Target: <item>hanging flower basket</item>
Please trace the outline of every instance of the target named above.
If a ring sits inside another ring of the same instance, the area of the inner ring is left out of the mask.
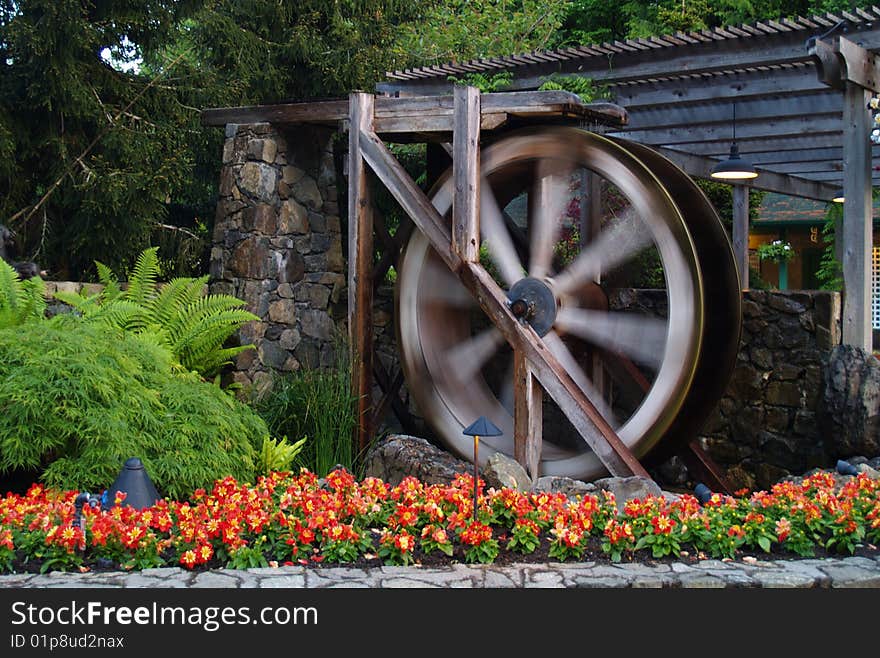
[[[795,253],[790,243],[783,240],[775,240],[770,243],[763,244],[759,246],[757,251],[758,255],[761,260],[769,260],[776,263],[787,263],[794,257]]]

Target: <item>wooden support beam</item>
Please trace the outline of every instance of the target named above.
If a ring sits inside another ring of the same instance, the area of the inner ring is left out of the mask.
[[[839,186],[831,184],[763,170],[759,170],[759,176],[751,181],[751,186],[757,189],[824,201],[830,201]],[[675,163],[692,177],[704,178],[709,179],[712,168],[716,165],[717,161],[711,158],[695,155],[672,149],[655,147],[654,149]]]
[[[873,240],[872,229],[871,155],[869,134],[872,124],[871,111],[866,107],[871,94],[855,82],[847,82],[845,91],[844,178],[844,200],[842,241],[843,255],[842,265],[844,285],[842,325],[843,343],[872,351],[871,295],[872,260],[871,253]]]
[[[749,266],[748,255],[749,221],[749,187],[744,185],[732,185],[733,205],[733,217],[732,238],[734,255],[739,276],[741,289],[747,289],[749,285]]]
[[[514,351],[514,456],[534,481],[540,476],[539,469],[543,434],[542,391],[540,385],[532,373],[528,363],[520,351]]]
[[[452,213],[452,233],[453,247],[461,259],[468,262],[478,262],[480,242],[479,209],[480,129],[480,90],[471,86],[456,86],[454,92],[453,172],[454,187]]]
[[[358,451],[364,451],[372,439],[371,415],[372,401],[372,349],[373,326],[372,318],[373,296],[372,270],[373,266],[373,211],[367,172],[364,162],[362,149],[364,133],[372,130],[374,103],[373,95],[357,92],[350,95],[350,114],[352,128],[349,133],[348,273],[348,320],[351,355],[352,385],[355,402],[357,423],[355,441]]]

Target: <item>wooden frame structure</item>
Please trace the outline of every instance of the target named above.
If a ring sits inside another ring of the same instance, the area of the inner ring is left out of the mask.
[[[575,96],[562,92],[539,92],[481,95],[474,87],[456,87],[452,98],[451,113],[447,118],[448,99],[433,99],[433,107],[425,106],[426,99],[400,99],[401,109],[394,113],[395,125],[412,134],[442,133],[451,122],[454,191],[451,227],[391,153],[377,133],[376,101],[371,94],[355,93],[350,96],[349,151],[349,324],[352,349],[356,357],[352,380],[359,402],[359,444],[364,447],[372,436],[370,405],[371,390],[369,356],[372,352],[372,240],[373,225],[367,181],[368,169],[380,180],[427,239],[451,272],[455,273],[514,350],[515,394],[514,449],[516,457],[536,476],[542,442],[541,419],[542,390],[546,390],[610,472],[620,476],[650,476],[531,327],[515,318],[504,295],[479,263],[479,151],[481,127],[484,123],[496,124],[493,114],[554,117],[563,113],[604,122],[619,121],[624,117],[620,110],[606,105],[595,108],[581,104]],[[442,123],[433,113],[442,111]],[[597,428],[597,434],[580,428]]]

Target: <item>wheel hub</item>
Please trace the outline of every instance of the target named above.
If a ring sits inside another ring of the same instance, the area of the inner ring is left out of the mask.
[[[508,292],[508,297],[510,310],[517,318],[530,324],[537,334],[542,337],[550,331],[556,319],[557,307],[556,298],[547,285],[542,281],[532,277],[527,277],[515,283]]]

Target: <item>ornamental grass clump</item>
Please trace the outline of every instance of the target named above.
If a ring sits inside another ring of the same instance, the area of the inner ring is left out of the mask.
[[[59,491],[36,485],[23,495],[10,494],[0,500],[0,570],[91,569],[108,559],[117,569],[180,565],[188,569],[359,563],[409,565],[446,560],[486,564],[527,554],[563,561],[605,558],[613,562],[644,558],[735,558],[753,552],[790,557],[871,550],[880,539],[880,483],[861,473],[838,488],[832,475],[819,473],[796,483],[786,482],[746,497],[714,495],[704,506],[689,494],[672,501],[655,496],[629,501],[620,514],[612,494],[569,499],[563,495],[488,489],[473,510],[473,480],[464,474],[448,485],[426,485],[411,477],[394,486],[372,477],[359,482],[345,470],[333,470],[324,480],[304,469],[298,473],[276,472],[248,484],[229,476],[215,482],[211,490],[199,489],[186,501],[164,499],[145,511],[118,505],[109,510],[84,508],[84,531],[73,524],[75,491]]]

